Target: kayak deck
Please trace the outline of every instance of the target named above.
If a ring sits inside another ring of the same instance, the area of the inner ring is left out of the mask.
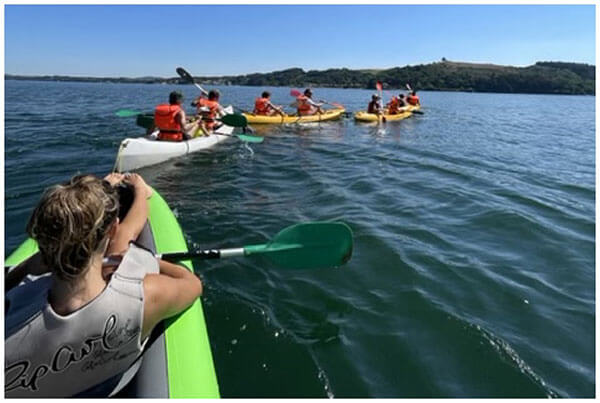
[[[262,115],[258,115],[251,113],[243,113],[249,124],[287,124],[294,123],[317,122],[339,119],[345,112],[345,109],[341,108],[327,110],[323,113],[319,114],[303,116],[293,115],[278,115],[278,114],[270,116]]]

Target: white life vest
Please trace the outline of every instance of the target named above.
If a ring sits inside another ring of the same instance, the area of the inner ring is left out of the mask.
[[[6,301],[9,305],[5,317],[5,397],[70,397],[95,387],[125,372],[139,357],[146,341],[141,340],[144,301],[143,280],[147,273],[159,273],[158,261],[151,252],[132,243],[105,288],[97,297],[76,311],[64,316],[58,315],[48,302],[48,294],[52,281],[49,274],[34,281],[20,285],[6,293]]]

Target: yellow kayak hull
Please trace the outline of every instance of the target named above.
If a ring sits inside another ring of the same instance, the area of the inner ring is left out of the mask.
[[[321,114],[303,116],[291,115],[286,115],[282,116],[277,114],[272,116],[258,115],[250,113],[243,113],[249,124],[283,124],[296,123],[319,122],[339,119],[345,111],[345,109],[338,108],[327,110]]]
[[[412,111],[421,109],[419,105],[415,106],[408,106],[406,111],[398,114],[388,114],[378,115],[361,111],[355,113],[353,118],[357,121],[366,122],[373,122],[382,121],[384,117],[386,121],[394,121],[406,119],[412,115]]]

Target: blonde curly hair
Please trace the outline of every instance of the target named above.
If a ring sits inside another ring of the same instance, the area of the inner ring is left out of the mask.
[[[71,281],[83,274],[87,270],[91,258],[93,254],[106,248],[108,241],[108,231],[118,216],[119,208],[118,192],[108,182],[92,175],[76,175],[65,183],[53,186],[47,189],[33,212],[27,225],[27,231],[30,236],[37,241],[43,262],[61,279]]]

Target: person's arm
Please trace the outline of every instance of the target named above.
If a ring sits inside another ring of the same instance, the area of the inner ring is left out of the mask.
[[[268,105],[270,107],[278,113],[283,116],[284,113],[281,107],[274,106],[269,100]]]
[[[149,334],[153,327],[162,320],[175,315],[184,310],[194,303],[198,297],[202,295],[203,288],[201,280],[190,271],[178,265],[163,260],[159,260],[160,274],[148,274],[144,279],[144,313],[142,335],[144,337]]]
[[[133,186],[134,194],[134,199],[130,208],[127,214],[123,220],[119,225],[115,235],[111,240],[106,253],[107,255],[123,253],[129,248],[129,242],[136,239],[142,231],[147,219],[149,209],[147,199],[150,195],[151,191],[140,175],[136,174],[129,174],[124,176],[123,181]]]

